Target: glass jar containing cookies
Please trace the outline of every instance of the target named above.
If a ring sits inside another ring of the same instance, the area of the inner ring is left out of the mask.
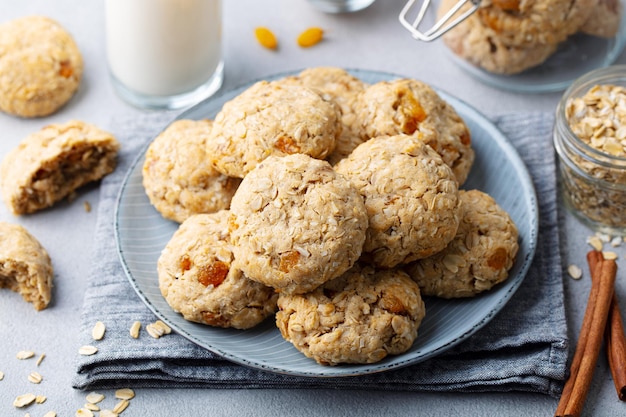
[[[561,184],[565,204],[578,217],[595,230],[606,233],[622,235],[626,234],[626,65],[619,65],[595,70],[579,78],[565,92],[557,107],[553,138],[555,148],[559,157],[559,171],[562,179]]]
[[[432,9],[430,16],[424,13],[422,26],[428,28],[423,32],[407,27],[417,39],[433,40],[441,36],[441,41],[449,55],[463,70],[487,84],[503,89],[521,92],[539,92],[562,91],[580,76],[595,69],[614,64],[626,45],[626,20],[624,16],[625,0],[440,0]],[[452,25],[458,17],[461,22]],[[429,0],[420,0],[424,5]],[[417,0],[409,0],[410,5]]]

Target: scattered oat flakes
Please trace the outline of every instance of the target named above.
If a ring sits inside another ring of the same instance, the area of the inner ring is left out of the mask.
[[[610,243],[612,247],[618,247],[620,246],[622,242],[622,238],[620,237],[614,237],[611,241]]]
[[[301,47],[310,47],[315,45],[320,42],[323,38],[324,31],[318,27],[310,27],[302,32],[297,39],[297,44]]]
[[[260,45],[266,48],[274,50],[278,48],[278,42],[276,37],[272,31],[266,27],[257,27],[255,30],[255,36]]]
[[[118,414],[110,410],[106,409],[102,410],[101,410],[99,414],[99,417],[118,417]]]
[[[116,414],[120,414],[129,406],[130,402],[127,400],[122,399],[116,404],[112,411]]]
[[[154,324],[163,330],[164,334],[170,334],[171,332],[171,328],[166,324],[160,320],[157,320]]]
[[[14,400],[13,405],[13,406],[17,408],[21,408],[31,404],[32,403],[36,400],[36,396],[35,395],[31,393],[27,393],[19,396]]]
[[[38,372],[32,372],[28,375],[28,379],[31,383],[38,384],[42,382],[43,378]]]
[[[47,397],[42,395],[37,395],[35,401],[37,404],[41,404],[45,402],[47,399]]]
[[[130,336],[136,339],[139,337],[139,334],[141,326],[141,322],[137,321],[134,321],[130,329]]]
[[[572,279],[580,279],[582,276],[582,272],[581,268],[576,265],[573,264],[568,266],[568,273]]]
[[[37,360],[36,365],[39,366],[42,362],[44,359],[46,355],[43,353],[42,353]]]
[[[50,411],[46,413],[43,417],[56,417],[57,415],[55,411]]]
[[[104,337],[106,329],[106,328],[103,322],[99,321],[97,321],[92,330],[92,338],[95,340],[100,340]]]
[[[96,392],[90,392],[86,397],[86,401],[92,404],[96,404],[102,401],[105,397],[104,395]]]
[[[94,416],[93,412],[85,408],[81,408],[77,410],[75,414],[75,417],[94,417]]]
[[[118,399],[129,400],[133,398],[134,398],[135,394],[133,390],[129,388],[121,388],[123,389],[118,389],[115,393],[115,397]]]
[[[4,373],[0,371],[0,381],[4,379]]]
[[[91,411],[100,411],[100,407],[98,405],[91,403],[87,402],[84,406],[83,408],[85,408]]]
[[[603,254],[604,259],[609,260],[614,260],[618,258],[618,256],[615,252],[609,251],[605,251],[601,254]]]
[[[23,360],[31,358],[36,354],[32,351],[27,351],[23,350],[25,351],[19,351],[16,356],[18,360]]]
[[[86,345],[79,348],[79,354],[81,355],[88,356],[97,353],[98,349],[95,347],[90,345]]]
[[[603,248],[603,244],[601,240],[598,236],[592,236],[587,239],[587,243],[591,246],[596,250],[601,252]]]
[[[91,206],[89,202],[88,201],[84,201],[83,205],[85,210],[87,213],[91,212]]]

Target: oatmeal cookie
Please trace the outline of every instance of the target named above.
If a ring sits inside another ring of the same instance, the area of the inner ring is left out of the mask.
[[[471,135],[467,126],[458,113],[429,86],[422,82],[410,79],[400,79],[391,81],[383,81],[370,85],[360,96],[356,105],[357,123],[363,136],[367,139],[379,136],[404,134],[416,136],[434,149],[452,169],[460,185],[464,183],[469,173],[475,157],[471,144]]]
[[[41,310],[46,308],[51,300],[51,290],[53,283],[53,269],[50,257],[39,241],[20,225],[0,222],[0,288],[7,288],[22,295],[25,301],[32,303],[36,310]]]
[[[0,110],[10,114],[26,117],[41,117],[54,113],[72,97],[79,87],[83,70],[83,60],[79,50],[71,35],[57,22],[44,16],[28,16],[0,24]]]
[[[518,249],[518,230],[507,212],[500,207],[492,197],[478,190],[460,191],[463,215],[456,236],[444,250],[430,257],[406,265],[405,270],[420,287],[423,295],[451,298],[470,297],[487,290],[507,279],[509,270],[513,265]]]
[[[80,121],[71,121],[66,123],[49,125],[25,138],[18,146],[7,154],[0,165],[0,190],[5,203],[14,214],[28,214],[50,206],[73,193],[78,188],[90,182],[98,180],[114,170],[119,144],[111,134],[100,129],[93,125]]]
[[[467,19],[445,34],[443,39],[448,48],[456,55],[475,66],[495,74],[505,74],[510,75],[520,73],[541,64],[551,56],[557,49],[558,43],[547,43],[531,45],[513,46],[505,44],[499,36],[490,28],[483,25],[476,15],[470,15]],[[443,5],[457,0],[443,0]]]
[[[210,213],[229,208],[231,199],[239,184],[241,179],[226,176],[215,170],[208,160],[206,152],[206,143],[213,122],[209,120],[177,120],[166,128],[149,146],[143,168],[143,185],[152,205],[166,218],[180,223],[193,214]]]
[[[329,99],[337,103],[341,111],[342,133],[337,139],[335,150],[331,153],[327,159],[333,165],[341,159],[349,155],[354,148],[364,141],[355,126],[356,118],[354,107],[358,96],[368,85],[342,68],[332,67],[314,67],[303,70],[296,76],[284,78],[284,82],[298,84],[318,90]]]
[[[270,288],[249,279],[240,270],[233,266],[233,252],[229,241],[228,224],[229,211],[224,210],[213,213],[192,215],[181,224],[160,255],[157,265],[159,287],[163,296],[174,311],[178,312],[187,320],[217,327],[244,329],[250,328],[258,324],[276,311],[277,294]]]
[[[357,265],[341,276],[327,283],[310,293],[299,295],[280,294],[278,301],[279,310],[276,314],[276,323],[283,337],[308,357],[323,365],[335,365],[343,363],[375,363],[390,355],[400,354],[410,349],[417,336],[418,329],[425,315],[425,307],[421,297],[419,287],[403,272],[397,269],[377,271],[370,267],[361,268]]]
[[[595,7],[599,0],[482,0],[481,5],[470,19],[476,18],[483,27],[489,28],[502,44],[511,47],[534,47],[540,45],[555,45],[561,43],[569,36],[577,32],[589,16],[589,10]],[[441,7],[442,11],[448,11],[457,0],[443,0]]]
[[[619,0],[599,0],[596,7],[592,8],[589,16],[582,26],[580,30],[583,33],[594,36],[609,38],[616,36],[620,27],[623,10],[622,2]]]
[[[427,257],[443,249],[455,236],[459,222],[458,185],[450,168],[431,147],[411,136],[399,135],[387,137],[383,136],[372,139],[358,146],[351,154],[336,165],[335,170],[349,179],[363,197],[369,218],[369,225],[363,249],[363,260],[380,267],[390,268],[400,264]]]
[[[340,275],[351,267],[361,255],[368,222],[367,214],[362,198],[348,180],[335,172],[327,161],[315,159],[303,154],[296,154],[283,157],[272,156],[266,159],[244,178],[231,203],[231,236],[234,248],[235,263],[248,277],[286,293],[302,293],[310,291],[327,281]]]
[[[324,159],[334,150],[337,138],[341,133],[341,113],[337,104],[315,91],[306,87],[297,85],[288,85],[279,81],[259,81],[238,96],[226,103],[216,117],[207,145],[207,153],[216,169],[226,175],[242,178],[264,159],[271,155],[282,156],[297,153],[303,153],[315,158]]]

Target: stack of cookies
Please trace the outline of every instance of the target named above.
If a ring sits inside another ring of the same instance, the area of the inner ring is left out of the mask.
[[[157,267],[160,289],[170,306],[188,320],[219,327],[252,328],[274,314],[282,336],[307,356],[321,364],[372,363],[411,348],[426,313],[422,295],[450,298],[473,296],[505,280],[518,252],[517,229],[508,214],[485,192],[459,190],[469,174],[474,158],[470,132],[461,117],[431,87],[417,80],[401,79],[368,85],[340,68],[310,68],[293,77],[258,82],[224,105],[213,121],[179,121],[169,126],[148,148],[143,169],[144,186],[152,204],[164,217],[181,223],[159,258]]]
[[[471,63],[489,72],[500,74],[515,74],[539,65],[549,58],[568,37],[579,32],[594,36],[611,38],[617,35],[621,20],[622,6],[619,0],[482,0],[479,9],[460,24],[445,35],[444,40],[448,47],[457,55]],[[439,10],[440,18],[459,2],[457,0],[442,0]],[[471,7],[466,5],[459,10],[459,14]]]

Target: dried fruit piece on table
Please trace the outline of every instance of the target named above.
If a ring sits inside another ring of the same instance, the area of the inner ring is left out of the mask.
[[[278,42],[276,37],[272,31],[266,27],[257,27],[255,30],[255,36],[258,42],[264,47],[270,49],[277,49],[278,45]]]
[[[301,33],[297,38],[297,42],[300,47],[310,47],[315,45],[320,42],[323,38],[324,31],[318,27],[310,27]]]

